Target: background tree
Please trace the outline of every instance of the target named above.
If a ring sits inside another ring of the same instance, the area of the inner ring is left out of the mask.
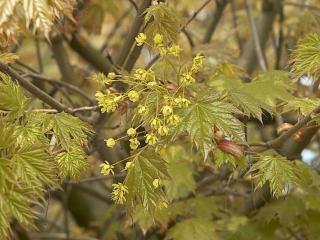
[[[205,0],[201,1],[101,0],[1,0],[0,6],[0,239],[164,239],[168,240],[257,239],[319,239],[320,202],[319,167],[319,138],[318,134],[320,106],[319,96],[320,58],[320,0],[297,1],[275,0]]]

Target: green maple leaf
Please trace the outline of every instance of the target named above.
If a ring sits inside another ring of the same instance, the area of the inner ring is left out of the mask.
[[[53,169],[54,169],[54,165],[51,157],[48,153],[45,147],[41,146],[33,145],[27,145],[22,147],[13,155],[11,159],[12,163],[12,169],[15,174],[18,180],[20,180],[29,186],[33,186],[35,187],[44,183],[50,186],[54,186],[56,184],[55,180],[56,178]]]
[[[213,147],[212,136],[212,129],[214,126],[218,128],[224,132],[230,137],[239,141],[243,141],[244,137],[243,128],[242,123],[236,118],[232,114],[241,112],[231,104],[220,100],[214,96],[210,96],[208,97],[204,97],[194,102],[187,108],[180,111],[181,121],[175,130],[174,137],[186,130],[190,136],[191,140],[203,153],[206,158],[208,151]]]
[[[10,77],[2,73],[0,73],[0,79],[3,81],[0,81],[0,110],[4,110],[9,111],[11,112],[8,114],[13,116],[18,117],[22,115],[30,99],[25,96],[22,90],[19,85],[18,85],[13,81],[12,81]]]
[[[87,135],[92,133],[92,129],[90,125],[82,121],[78,118],[66,113],[62,112],[55,114],[47,115],[47,117],[43,124],[49,128],[51,127],[59,142],[64,149],[69,149],[73,145],[69,143],[75,143],[81,146],[83,145],[87,145]]]
[[[194,239],[201,240],[212,240],[216,239],[215,230],[213,222],[209,220],[200,218],[192,218],[188,219],[178,223],[168,230],[167,234],[166,235],[165,240],[196,240]]]
[[[188,158],[193,156],[186,154],[186,150],[181,146],[177,145],[173,146],[164,149],[162,156],[168,164],[168,173],[170,177],[169,179],[164,181],[166,192],[169,198],[173,200],[178,198],[187,196],[189,193],[194,191],[196,187],[196,183],[193,176],[194,172],[193,168],[192,163]]]
[[[165,201],[163,193],[160,188],[155,189],[153,182],[156,178],[157,179],[163,180],[168,177],[167,166],[166,162],[153,152],[146,150],[136,156],[133,161],[134,163],[133,167],[129,170],[124,183],[128,188],[129,192],[126,197],[127,201],[127,206],[129,210],[133,210],[138,203],[142,204],[145,210],[153,209],[159,206]]]
[[[256,188],[262,187],[267,181],[274,196],[278,197],[284,194],[288,193],[290,185],[294,185],[298,184],[299,180],[300,170],[295,166],[293,162],[286,159],[286,158],[279,155],[261,155],[258,160],[252,166],[250,172],[253,173],[253,176],[256,182]]]

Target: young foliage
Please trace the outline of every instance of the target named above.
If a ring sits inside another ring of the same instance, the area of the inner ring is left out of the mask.
[[[188,219],[178,223],[168,230],[168,231],[165,238],[167,240],[192,240],[196,239],[201,240],[212,240],[216,239],[214,225],[212,221],[200,218],[191,218],[189,219]]]
[[[229,63],[223,62],[216,67],[214,74],[208,82],[210,86],[218,88],[221,91],[225,91],[233,104],[241,109],[245,115],[254,117],[262,121],[262,109],[272,114],[276,112],[276,105],[278,100],[287,101],[292,98],[290,91],[292,87],[288,77],[288,73],[283,71],[271,71],[260,74],[250,83],[243,83],[240,79],[244,77],[244,75],[241,69],[234,65]]]
[[[180,31],[180,19],[178,16],[176,11],[163,3],[160,3],[150,6],[145,12],[146,34],[149,39],[153,39],[153,37],[158,33],[162,34],[166,42],[177,42],[177,38]]]
[[[79,119],[65,113],[59,113],[55,115],[44,113],[28,111],[27,107],[30,100],[24,94],[21,88],[10,79],[7,75],[0,74],[0,109],[6,113],[0,118],[0,229],[0,236],[5,238],[11,234],[10,222],[14,219],[23,225],[32,225],[32,220],[36,217],[36,213],[32,206],[41,206],[44,192],[58,186],[57,176],[64,177],[71,175],[71,177],[77,177],[85,171],[87,166],[86,155],[81,147],[87,144],[87,135],[92,132],[91,127],[83,122]]]
[[[168,176],[166,162],[154,153],[150,151],[143,151],[136,156],[133,160],[133,165],[128,171],[126,178],[124,182],[129,191],[126,197],[127,206],[129,210],[133,210],[136,206],[137,202],[141,204],[145,210],[151,210],[157,207],[162,207],[166,206],[166,201],[160,186],[155,186],[154,181],[158,179],[160,181],[165,180]]]
[[[27,26],[27,28],[31,28],[34,32],[42,32],[47,39],[50,39],[50,33],[54,26],[54,22],[61,19],[63,15],[74,21],[72,15],[73,7],[76,2],[75,0],[2,0],[0,4],[0,34],[1,38],[0,43],[0,47],[5,47],[9,44],[17,41],[17,34],[25,30],[23,26]]]
[[[218,148],[214,151],[214,156],[215,164],[216,168],[219,168],[225,164],[232,169],[234,169],[238,166],[243,169],[244,168],[247,166],[247,161],[244,156],[238,157],[223,151]]]
[[[21,88],[16,84],[6,75],[2,73],[0,73],[0,79],[3,79],[0,83],[0,109],[11,112],[9,113],[15,117],[18,117],[22,115],[24,110],[29,102],[28,98],[26,97],[25,96]]]
[[[256,188],[262,187],[265,183],[269,184],[271,192],[275,197],[279,197],[289,192],[291,187],[298,184],[300,176],[300,172],[294,164],[295,163],[286,159],[286,158],[279,155],[260,155],[256,162],[252,166],[250,170],[251,173],[256,182]]]
[[[242,124],[238,119],[234,117],[231,113],[240,113],[239,110],[229,103],[219,99],[219,97],[215,96],[204,96],[198,99],[194,102],[190,104],[190,106],[180,111],[181,119],[181,123],[176,127],[174,136],[183,132],[187,131],[190,136],[191,141],[201,150],[206,158],[210,149],[213,147],[213,127],[215,126],[226,134],[230,137],[235,139],[239,141],[243,141],[244,137],[243,129]]]
[[[292,66],[291,73],[292,71],[294,78],[298,79],[303,76],[308,76],[314,80],[319,79],[320,75],[320,63],[319,65],[320,59],[320,49],[319,45],[320,39],[320,35],[317,33],[313,33],[308,35],[308,36],[301,40],[296,49],[294,49],[290,57],[290,62]]]
[[[192,164],[192,160],[187,158],[191,157],[186,151],[186,149],[179,145],[174,145],[163,150],[162,155],[163,159],[168,163],[168,175],[171,177],[167,180],[163,181],[165,187],[165,191],[170,201],[171,200],[177,199],[185,197],[192,192],[194,192],[196,187],[196,183],[193,175],[195,171]]]

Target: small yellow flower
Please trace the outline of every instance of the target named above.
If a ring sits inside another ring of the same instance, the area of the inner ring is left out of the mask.
[[[162,46],[158,48],[159,53],[161,57],[165,56],[168,52],[167,48]]]
[[[104,163],[100,164],[101,172],[102,175],[106,176],[111,174],[114,175],[114,170],[113,172],[114,166],[110,164],[106,161]]]
[[[181,120],[179,116],[174,114],[172,115],[170,115],[166,120],[168,121],[165,121],[169,124],[175,125],[179,123]]]
[[[151,128],[156,129],[157,129],[161,126],[162,122],[162,120],[156,117],[154,118],[153,118],[150,124]]]
[[[157,85],[157,82],[156,81],[152,81],[147,83],[147,87],[151,88]]]
[[[92,80],[99,83],[100,84],[105,84],[107,80],[107,79],[103,73],[98,73],[96,74],[95,74],[91,76],[91,80]]]
[[[125,170],[127,171],[133,168],[134,166],[134,162],[132,161],[128,162],[127,162],[125,166]]]
[[[136,130],[133,128],[129,128],[127,131],[127,135],[130,137],[132,137],[136,135]]]
[[[174,99],[175,104],[179,107],[181,108],[185,107],[184,108],[189,106],[190,102],[189,100],[180,96],[179,97]]]
[[[205,57],[202,55],[198,55],[200,54],[196,55],[193,59],[193,64],[191,70],[194,73],[196,73],[202,68],[204,60],[205,60]]]
[[[155,134],[151,133],[147,134],[146,135],[146,143],[150,145],[155,145],[157,143],[158,139]]]
[[[130,148],[133,150],[135,150],[139,147],[140,143],[137,138],[133,138],[129,140],[130,144]]]
[[[149,82],[155,81],[156,78],[155,73],[153,70],[149,69],[146,73],[146,80]]]
[[[187,86],[195,82],[195,79],[188,73],[184,74],[182,74],[181,78],[180,76],[180,80],[181,84]]]
[[[164,106],[162,109],[162,112],[164,116],[168,116],[172,114],[173,112],[173,110],[171,106],[166,106],[168,105]]]
[[[116,141],[112,138],[107,138],[109,139],[105,140],[106,146],[111,148],[115,146],[114,145],[116,144]]]
[[[161,180],[157,178],[155,179],[154,179],[152,183],[154,188],[155,189],[159,188],[161,184]]]
[[[141,81],[145,81],[147,78],[147,71],[141,68],[137,68],[139,69],[136,69],[134,74],[134,78]]]
[[[148,108],[144,105],[138,105],[137,108],[138,113],[141,115],[146,115],[148,112]]]
[[[128,97],[131,102],[135,102],[138,101],[140,96],[138,92],[133,90],[132,90],[128,92]]]
[[[138,46],[142,46],[145,42],[147,38],[147,36],[143,33],[139,33],[137,37],[135,38],[137,45]]]
[[[181,48],[177,45],[176,44],[172,45],[172,46],[168,48],[168,53],[175,56],[179,56],[179,55],[181,51]]]
[[[160,208],[165,207],[163,208],[168,208],[168,203],[164,201],[163,200],[160,204]]]
[[[164,39],[163,35],[157,33],[154,37],[154,39],[153,39],[155,44],[157,45],[161,45],[163,43],[163,39]]]
[[[123,204],[126,200],[125,196],[128,192],[128,187],[121,183],[116,183],[118,184],[112,184],[113,189],[111,194],[112,196],[111,198],[118,204]]]
[[[160,136],[164,136],[168,135],[169,131],[169,128],[166,126],[161,126],[158,128],[158,132]]]
[[[110,72],[110,74],[109,72],[107,76],[108,78],[113,80],[116,76],[117,75],[113,72]]]

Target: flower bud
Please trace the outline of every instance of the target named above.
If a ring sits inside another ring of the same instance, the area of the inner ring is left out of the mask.
[[[233,142],[228,140],[223,140],[219,142],[218,147],[218,148],[224,152],[228,153],[239,159],[240,158],[243,156],[243,152],[241,147]]]
[[[171,106],[165,106],[162,108],[162,112],[164,116],[168,116],[172,114],[173,112],[173,110]]]
[[[116,141],[112,138],[107,138],[109,139],[105,140],[106,146],[111,148],[115,146],[114,145],[116,144]]]

